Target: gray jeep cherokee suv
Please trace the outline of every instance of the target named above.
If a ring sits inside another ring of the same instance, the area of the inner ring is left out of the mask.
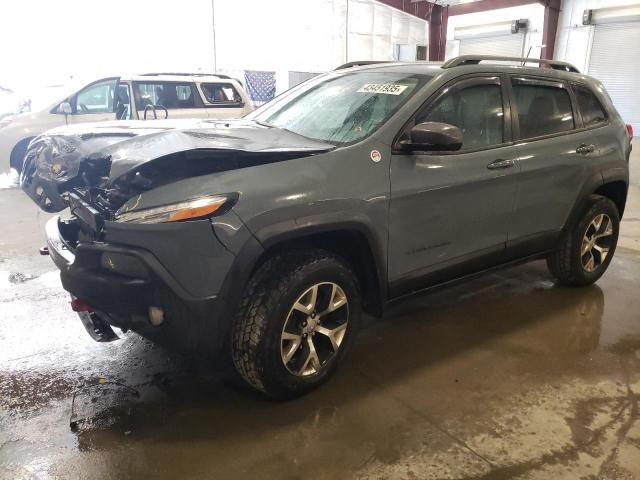
[[[362,312],[377,314],[393,299],[494,268],[543,257],[559,283],[578,286],[592,284],[606,271],[614,253],[627,193],[631,134],[600,83],[562,62],[527,60],[528,66],[482,63],[503,58],[466,56],[441,65],[388,63],[343,67],[292,89],[240,121],[119,122],[53,130],[35,139],[29,147],[20,185],[46,212],[70,208],[69,218],[53,218],[47,225],[48,247],[44,248],[61,271],[61,280],[90,335],[101,342],[117,338],[111,326],[134,331],[155,341],[190,350],[228,352],[237,371],[249,385],[275,398],[291,397],[309,391],[327,379],[352,344]]]

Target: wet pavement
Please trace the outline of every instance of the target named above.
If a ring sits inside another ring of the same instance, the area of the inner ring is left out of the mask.
[[[208,359],[181,356],[155,346],[132,333],[109,345],[92,342],[72,312],[49,258],[36,256],[46,218],[17,190],[0,190],[0,389],[0,479],[88,478],[113,479],[133,478],[416,479],[640,479],[640,194],[640,184],[633,185],[619,250],[607,274],[594,286],[584,289],[556,288],[542,261],[514,268],[396,305],[383,319],[368,319],[350,358],[329,384],[305,398],[283,403],[266,402],[226,384],[221,368]]]

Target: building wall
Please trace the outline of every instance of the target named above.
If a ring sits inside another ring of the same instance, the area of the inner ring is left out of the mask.
[[[595,25],[582,26],[582,17],[584,9],[594,9],[637,4],[639,0],[563,0],[558,25],[554,58],[572,63],[581,71],[587,71]],[[616,49],[619,46],[611,46]]]
[[[0,84],[20,91],[51,84],[69,83],[71,76],[77,82],[113,75],[154,71],[212,72],[216,66],[219,71],[240,74],[242,70],[268,70],[277,72],[277,88],[280,92],[288,87],[288,71],[324,72],[350,60],[392,60],[394,44],[428,44],[428,22],[373,0],[190,0],[186,2],[171,0],[110,0],[106,3],[83,0],[22,0],[0,2]],[[215,59],[214,52],[214,16],[215,20]]]
[[[211,26],[211,0],[190,0],[186,3],[172,0],[111,0],[104,2],[81,0],[21,0],[0,2],[0,84],[19,92],[46,85],[69,83],[72,76],[77,83],[112,75],[161,71],[212,72],[213,33]]]
[[[428,37],[427,22],[396,9],[372,0],[215,0],[214,5],[216,33],[217,70],[237,76],[243,70],[258,70],[275,71],[277,93],[288,89],[288,71],[311,72],[324,72],[348,61],[359,60],[392,60],[394,44],[409,44],[426,45]]]
[[[540,47],[542,44],[544,21],[544,6],[537,3],[533,3],[529,5],[512,7],[449,17],[448,23],[447,34],[446,59],[453,57],[458,55],[459,47],[459,42],[455,40],[454,33],[456,27],[463,27],[475,25],[480,25],[525,18],[529,19],[529,27],[525,36],[525,54],[532,46],[531,55],[532,58],[540,58]]]

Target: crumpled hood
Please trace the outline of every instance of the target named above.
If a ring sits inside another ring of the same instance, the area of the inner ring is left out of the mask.
[[[331,150],[334,145],[310,139],[286,130],[265,126],[249,120],[163,120],[159,121],[119,121],[61,127],[48,131],[31,142],[26,155],[20,182],[23,189],[43,210],[53,212],[62,210],[67,206],[59,195],[68,189],[66,185],[76,185],[84,163],[101,162],[105,165],[104,175],[108,177],[108,185],[141,165],[176,153],[199,150],[249,152],[255,154],[293,153],[298,152],[306,154]]]

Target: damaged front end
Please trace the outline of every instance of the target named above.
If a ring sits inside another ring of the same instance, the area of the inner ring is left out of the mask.
[[[52,218],[47,225],[48,253],[61,272],[62,285],[73,297],[73,305],[90,335],[97,341],[109,341],[116,338],[111,326],[134,331],[156,341],[189,350],[200,349],[203,342],[223,338],[214,318],[228,318],[228,302],[216,300],[224,296],[225,281],[236,257],[214,234],[216,222],[220,222],[247,238],[246,227],[231,209],[240,198],[239,192],[218,189],[222,172],[313,155],[335,147],[301,137],[293,133],[248,122],[201,122],[188,122],[189,128],[180,128],[167,122],[149,128],[147,123],[142,127],[106,125],[56,129],[37,138],[29,145],[21,178],[22,189],[46,212],[57,212],[69,208],[70,216]],[[189,179],[204,176],[196,192]]]
[[[108,219],[114,219],[117,211],[127,200],[146,191],[183,179],[317,154],[333,149],[333,145],[309,139],[285,130],[264,126],[248,121],[186,121],[158,122],[151,126],[146,122],[126,122],[91,124],[54,129],[34,139],[27,150],[20,182],[22,189],[42,210],[51,213],[60,211],[72,205],[74,196],[81,198]]]

